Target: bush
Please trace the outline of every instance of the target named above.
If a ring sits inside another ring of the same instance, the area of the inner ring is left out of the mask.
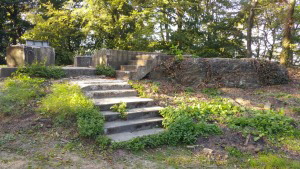
[[[110,66],[104,65],[98,65],[96,68],[96,74],[99,75],[104,75],[110,77],[115,77],[116,73],[115,69]]]
[[[45,64],[37,63],[33,63],[35,64],[28,65],[24,67],[19,67],[16,73],[17,74],[25,74],[32,77],[38,77],[50,79],[51,78],[57,79],[60,78],[67,76],[61,67],[53,66],[45,66]]]
[[[29,76],[23,75],[18,75],[11,78],[7,78],[4,82],[4,86],[0,91],[0,114],[5,114],[20,113],[24,113],[29,106],[27,106],[31,101],[43,95],[44,91],[43,87],[41,87],[44,82],[44,79],[36,78],[30,78]]]
[[[79,87],[79,86],[67,84],[54,84],[52,87],[52,93],[46,97],[42,99],[40,108],[38,109],[45,115],[54,118],[58,123],[62,123],[67,124],[73,121],[76,121],[80,135],[86,137],[93,137],[97,136],[103,132],[104,118],[100,113],[94,106],[93,102],[84,96]]]

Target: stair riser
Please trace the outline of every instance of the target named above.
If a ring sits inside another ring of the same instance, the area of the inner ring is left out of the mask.
[[[116,77],[117,79],[128,80],[136,80],[135,75],[135,73],[133,72],[127,72],[129,73],[121,72],[117,72]]]
[[[131,65],[146,66],[148,64],[152,63],[152,60],[133,60],[129,61],[130,66]]]
[[[154,58],[150,55],[137,55],[135,58],[138,60],[147,60],[152,59]]]
[[[130,132],[139,130],[143,130],[150,129],[156,127],[162,127],[162,121],[155,121],[153,122],[146,122],[138,124],[134,124],[123,126],[118,127],[106,128],[104,130],[106,135],[107,134],[112,134],[124,132]]]
[[[127,109],[138,108],[145,107],[149,107],[154,105],[154,102],[148,101],[146,102],[131,102],[127,103]],[[109,108],[115,104],[108,104],[106,105],[100,105],[96,106],[101,110],[99,111],[107,111],[111,109]]]
[[[126,120],[129,120],[140,119],[154,117],[161,117],[158,111],[154,111],[150,112],[146,112],[132,113],[127,115]],[[105,121],[110,122],[110,121],[121,120],[119,113],[118,115],[105,115]]]
[[[122,97],[137,96],[137,92],[135,91],[128,91],[124,92],[113,92],[109,93],[111,92],[105,93],[94,93],[89,96],[96,99],[101,98],[105,98],[118,97]]]
[[[85,91],[101,90],[111,90],[126,89],[131,89],[131,86],[129,85],[95,85],[91,86],[83,87],[82,90]]]
[[[121,65],[121,70],[124,71],[136,71],[138,67],[135,65]]]

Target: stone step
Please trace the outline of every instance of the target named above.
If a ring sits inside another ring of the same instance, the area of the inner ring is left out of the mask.
[[[159,110],[164,109],[161,107],[156,106],[154,107],[149,107],[139,108],[129,109],[125,112],[127,115],[126,119],[129,120],[138,119],[154,117],[160,117]],[[105,119],[105,121],[108,121],[121,120],[119,112],[105,111],[100,112],[104,115]]]
[[[153,55],[149,55],[145,54],[147,55],[137,55],[135,58],[138,60],[150,60],[154,58],[154,56]]]
[[[99,107],[101,112],[102,111],[110,110],[110,107],[116,104],[123,102],[127,103],[127,108],[129,109],[133,108],[146,107],[153,106],[154,102],[153,103],[153,99],[146,98],[134,97],[117,97],[113,98],[107,98],[97,99],[93,99],[95,106]]]
[[[132,65],[145,66],[148,64],[152,64],[153,62],[153,60],[144,60],[140,59],[138,60],[131,60],[129,61],[129,65]]]
[[[120,89],[118,90],[106,90],[92,91],[86,92],[86,95],[91,98],[105,98],[120,97],[137,96],[137,94],[138,94],[136,90],[132,89]]]
[[[118,83],[106,83],[92,84],[88,84],[80,85],[82,90],[85,91],[102,90],[114,90],[121,89],[119,90],[124,89],[131,89],[131,86],[126,82],[120,82]]]
[[[116,72],[116,77],[117,79],[128,80],[134,80],[136,79],[135,76],[137,73],[136,71],[123,71],[119,70],[117,71]]]
[[[151,129],[143,130],[131,132],[127,132],[112,134],[106,136],[110,138],[115,142],[119,142],[128,141],[134,138],[145,136],[149,135],[156,134],[163,132],[165,130],[162,128],[153,128]]]
[[[140,66],[137,65],[121,65],[120,70],[123,71],[137,71],[138,67]]]
[[[104,133],[107,134],[112,134],[126,132],[131,132],[139,130],[143,130],[162,126],[162,122],[163,118],[159,117],[157,117],[153,118],[140,119],[132,120],[127,120],[125,121],[121,120],[109,122],[106,122],[104,125]]]

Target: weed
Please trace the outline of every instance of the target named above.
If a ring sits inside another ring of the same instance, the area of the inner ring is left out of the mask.
[[[166,128],[167,127],[176,120],[176,118],[184,116],[190,117],[197,121],[211,122],[213,121],[223,123],[227,122],[232,116],[240,114],[242,112],[242,108],[239,107],[234,105],[230,102],[224,99],[214,99],[214,100],[207,102],[205,102],[197,100],[193,104],[189,105],[182,103],[176,107],[172,107],[170,106],[165,108],[160,111],[160,114],[164,117],[163,124]]]
[[[185,92],[190,93],[194,93],[195,92],[194,88],[190,87],[186,87],[184,90]]]
[[[106,65],[99,65],[97,66],[96,67],[96,74],[99,75],[104,75],[110,77],[115,77],[116,73],[115,69],[113,67]]]
[[[106,136],[101,135],[97,137],[96,142],[99,146],[101,149],[107,149],[110,144],[111,144],[112,140]]]
[[[17,70],[16,74],[25,74],[31,77],[37,77],[50,79],[51,78],[57,79],[60,78],[65,77],[66,75],[64,71],[61,67],[53,66],[46,66],[45,64],[39,63],[35,62],[37,63],[30,64],[32,65],[27,65],[23,67],[19,67]]]
[[[126,110],[127,112],[127,103],[123,102],[122,102],[118,104],[116,104],[110,107],[111,110],[115,112],[119,112],[120,113],[120,117],[124,119],[126,119],[127,115]]]
[[[292,111],[298,115],[300,115],[300,107],[294,107],[293,106]]]
[[[179,49],[179,45],[173,46],[175,45],[172,45],[171,50],[172,54],[176,55],[175,56],[175,61],[180,62],[180,61],[184,60],[183,53],[183,51]]]
[[[201,90],[201,92],[209,96],[214,97],[221,95],[223,93],[221,91],[215,88],[205,88]]]
[[[255,136],[254,139],[255,141],[261,138],[262,137],[266,136],[271,139],[282,139],[282,137],[287,136],[294,135],[295,133],[295,126],[294,128],[295,121],[291,118],[284,115],[279,112],[271,111],[257,111],[252,114],[253,115],[248,116],[240,117],[233,118],[229,123],[231,127],[237,129],[241,131],[246,135],[247,134],[251,134]]]
[[[225,147],[225,149],[229,154],[229,155],[233,157],[240,158],[244,156],[244,154],[238,149],[234,147]]]
[[[0,147],[5,144],[15,140],[16,138],[14,134],[6,134],[3,136],[4,137],[0,139]]]
[[[213,124],[201,123],[195,123],[192,118],[184,117],[180,117],[174,122],[164,131],[158,134],[154,135],[152,135],[136,138],[126,142],[117,143],[113,143],[112,146],[114,148],[123,148],[136,151],[136,150],[140,150],[146,148],[154,148],[163,145],[174,145],[189,144],[193,144],[199,136],[205,136],[213,134],[218,134],[222,131],[217,126]]]

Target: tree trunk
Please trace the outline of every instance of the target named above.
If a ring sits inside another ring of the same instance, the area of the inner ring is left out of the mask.
[[[253,25],[254,21],[255,11],[255,7],[257,6],[258,2],[258,0],[251,0],[251,3],[249,17],[247,23],[248,21],[247,34],[247,57],[250,58],[252,57],[252,46],[251,48],[252,42],[252,30],[254,23]]]
[[[294,23],[294,19],[293,19],[295,4],[295,0],[288,0],[286,6],[286,16],[284,20],[285,21],[284,24],[283,36],[282,43],[282,50],[280,56],[280,64],[287,66],[291,64],[292,62],[292,51],[291,47],[292,41],[292,34],[291,34]]]

